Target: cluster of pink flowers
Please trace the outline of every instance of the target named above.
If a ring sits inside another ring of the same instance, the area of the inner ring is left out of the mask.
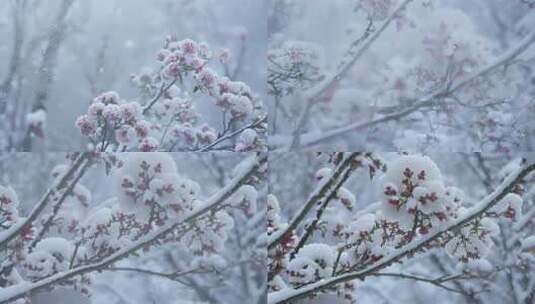
[[[212,58],[212,53],[206,44],[202,43],[198,43],[189,39],[179,41],[173,37],[169,37],[164,47],[158,54],[158,59],[162,64],[162,75],[164,79],[173,79],[182,78],[192,72],[195,87],[194,91],[199,90],[206,93],[216,99],[216,104],[224,110],[229,111],[234,118],[239,119],[247,118],[252,115],[254,110],[256,101],[249,87],[242,82],[232,81],[227,78],[221,76],[208,65]],[[228,52],[223,54],[223,59],[229,57]]]
[[[112,143],[120,147],[129,147],[135,144],[141,151],[152,151],[158,147],[157,140],[149,137],[151,129],[151,123],[143,118],[141,105],[136,102],[128,102],[120,99],[119,95],[115,92],[106,92],[95,98],[91,105],[89,106],[87,114],[81,116],[77,119],[76,124],[82,134],[90,139],[96,150],[102,151],[106,151],[110,144]]]
[[[155,72],[131,77],[133,84],[139,88],[148,101],[144,103],[137,101],[126,102],[120,99],[116,92],[105,93],[95,99],[88,109],[88,113],[78,118],[76,124],[82,135],[90,139],[94,150],[103,151],[140,151],[147,152],[159,150],[173,150],[188,151],[201,149],[217,141],[241,123],[251,125],[243,128],[241,134],[234,134],[240,139],[233,142],[235,151],[264,150],[265,144],[258,134],[265,134],[265,124],[252,124],[265,115],[262,111],[260,102],[247,85],[220,75],[214,70],[213,55],[207,45],[189,39],[179,40],[175,37],[169,37],[157,55],[160,68]],[[201,122],[201,116],[195,107],[194,99],[206,96],[214,100],[214,104],[223,114],[223,131]],[[228,51],[220,56],[220,61],[228,57]]]
[[[170,79],[174,79],[179,77],[183,74],[191,71],[198,72],[202,71],[205,66],[212,55],[205,43],[199,44],[192,40],[188,39],[179,41],[174,37],[167,37],[164,48],[157,53],[157,59],[164,65],[163,72],[163,76]]]
[[[442,181],[442,177],[438,168],[430,158],[423,156],[412,155],[410,156],[403,156],[391,163],[386,174],[383,178],[383,206],[382,210],[385,217],[399,222],[402,229],[410,230],[418,214],[421,222],[425,219],[426,223],[421,227],[423,231],[448,219],[448,212],[455,209],[458,204],[458,199],[452,196],[455,190],[446,188]]]

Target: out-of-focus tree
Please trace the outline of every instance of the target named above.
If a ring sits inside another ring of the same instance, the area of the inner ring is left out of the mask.
[[[325,151],[355,150],[468,151],[492,151],[506,153],[516,149],[529,150],[533,147],[533,127],[531,123],[534,103],[531,82],[533,76],[531,55],[535,38],[532,27],[524,25],[534,18],[530,6],[520,1],[363,0],[347,1],[312,2],[297,0],[279,0],[272,3],[268,79],[272,122],[270,146],[274,149],[313,149]],[[280,14],[281,7],[285,7],[284,14]]]

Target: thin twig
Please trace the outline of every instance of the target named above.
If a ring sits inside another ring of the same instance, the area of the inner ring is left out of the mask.
[[[162,83],[162,85],[158,93],[149,103],[143,110],[142,112],[144,115],[148,113],[150,110],[163,95],[166,92],[177,82],[178,78],[175,78],[174,80],[167,85],[166,85]]]
[[[195,151],[200,152],[204,152],[208,151],[219,144],[236,136],[248,129],[254,128],[265,122],[267,119],[267,115],[264,115],[259,119],[238,129],[237,130],[223,136],[222,136],[210,144]]]

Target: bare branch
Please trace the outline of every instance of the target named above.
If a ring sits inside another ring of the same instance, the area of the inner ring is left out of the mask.
[[[150,110],[163,95],[164,94],[179,80],[176,78],[168,84],[167,85],[163,83],[159,90],[157,94],[148,104],[143,110],[142,112],[143,114],[147,114]]]

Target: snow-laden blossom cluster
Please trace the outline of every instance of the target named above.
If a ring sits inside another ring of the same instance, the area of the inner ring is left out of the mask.
[[[492,237],[496,236],[499,232],[499,227],[492,219],[484,218],[472,225],[463,227],[457,232],[453,238],[446,243],[445,248],[447,253],[461,261],[468,262],[471,260],[478,260],[487,256],[493,244]]]
[[[156,71],[132,76],[131,81],[141,92],[141,97],[127,101],[120,98],[116,92],[104,93],[94,99],[86,114],[77,119],[76,124],[82,135],[89,138],[93,149],[99,151],[136,151],[149,152],[158,150],[173,151],[209,150],[221,142],[233,140],[227,150],[248,151],[263,150],[265,145],[264,139],[265,116],[261,102],[248,85],[242,82],[232,80],[216,71],[215,53],[204,43],[199,43],[190,39],[180,40],[170,36],[156,56],[159,67]],[[203,121],[203,117],[197,109],[197,103],[206,99],[213,101],[212,109],[222,113],[223,126],[221,130]]]
[[[153,138],[149,137],[149,132],[151,127],[150,123],[142,118],[142,109],[140,104],[136,102],[129,102],[120,99],[119,95],[115,92],[107,92],[97,97],[90,106],[86,115],[81,116],[77,119],[76,124],[83,136],[87,136],[94,143],[100,145],[99,150],[105,151],[111,145],[107,138],[114,138],[119,147],[128,147],[135,146],[142,151],[147,152],[155,150],[157,146],[150,148],[146,143],[152,141],[157,141]],[[102,142],[96,142],[101,138]]]
[[[241,210],[248,216],[252,216],[257,213],[257,206],[258,192],[253,186],[249,185],[244,185],[229,199],[231,206],[232,206]]]
[[[414,222],[417,216],[428,218],[433,223],[437,224],[448,219],[448,211],[456,208],[456,197],[452,197],[452,193],[457,192],[453,189],[447,189],[443,183],[441,174],[439,169],[429,157],[412,155],[413,156],[402,156],[396,161],[390,164],[387,172],[382,179],[382,196],[383,194],[382,212],[385,217],[399,222],[401,228],[408,230],[412,228]]]
[[[333,248],[325,244],[310,244],[303,247],[300,251],[299,255],[288,264],[287,270],[290,284],[296,287],[308,284],[331,276],[333,270],[335,255]]]
[[[448,20],[437,25],[426,20],[419,24],[416,29],[409,31],[419,38],[423,53],[418,57],[407,56],[403,53],[388,60],[386,68],[381,77],[385,80],[384,84],[388,89],[385,93],[377,91],[377,94],[390,94],[388,100],[405,100],[416,99],[432,92],[445,81],[450,83],[461,79],[486,64],[487,58],[491,57],[490,50],[492,46],[489,41],[478,35],[471,22],[463,15],[455,11],[431,11],[437,18]],[[471,86],[464,98],[478,100],[491,97],[488,90],[487,82],[482,82],[475,86]]]
[[[412,155],[408,155],[400,157],[389,165],[388,172],[381,178],[381,207],[378,214],[384,225],[394,225],[394,229],[400,238],[395,240],[394,244],[404,244],[413,240],[416,233],[424,236],[439,229],[458,218],[464,216],[469,210],[462,192],[458,188],[445,186],[440,170],[428,156]],[[462,262],[485,257],[493,244],[492,237],[497,235],[499,228],[494,218],[484,217],[467,225],[463,225],[460,229],[444,239],[438,246],[445,245],[445,251]],[[519,210],[522,200],[517,194],[509,193],[498,205],[498,217],[511,219]]]
[[[179,216],[185,212],[192,209],[200,190],[200,185],[190,180],[181,178],[178,174],[174,160],[168,155],[157,153],[153,153],[145,155],[137,153],[130,153],[123,166],[119,168],[116,174],[118,190],[118,202],[121,208],[135,215],[140,220],[145,222],[150,220],[158,225],[162,225],[168,217]]]
[[[51,237],[41,240],[36,246],[34,251],[27,256],[25,263],[28,272],[28,276],[34,278],[46,277],[55,273],[69,269],[74,250],[73,244],[66,239],[59,237]]]

